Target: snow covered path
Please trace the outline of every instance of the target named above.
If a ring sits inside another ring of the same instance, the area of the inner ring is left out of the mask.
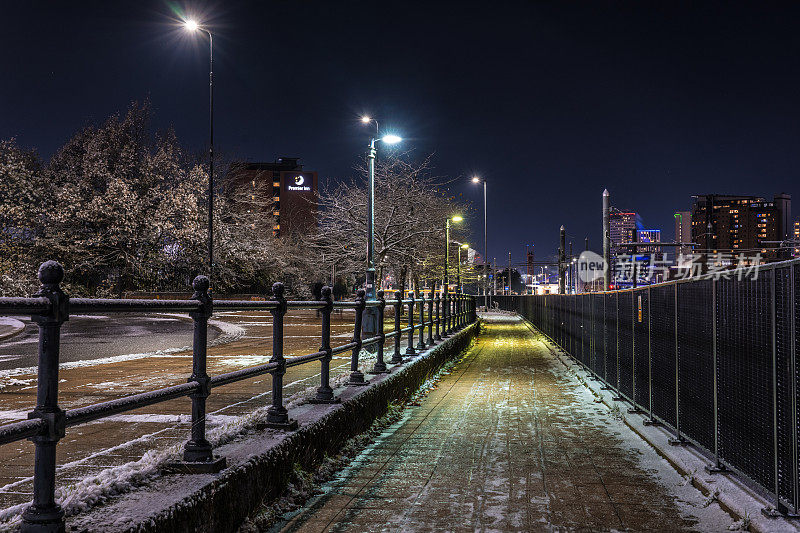
[[[531,332],[517,317],[490,317],[487,331],[459,366],[402,419],[388,430],[305,507],[282,526],[284,531],[546,531],[558,530],[725,531],[734,520],[715,503],[707,500],[604,405],[595,403],[591,394],[551,355],[541,335]]]

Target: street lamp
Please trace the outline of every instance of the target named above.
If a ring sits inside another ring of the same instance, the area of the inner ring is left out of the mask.
[[[450,235],[450,231],[451,221],[454,223],[459,223],[463,221],[463,217],[456,215],[447,219],[446,220],[446,240],[445,261],[444,284],[444,290],[446,295],[449,291],[449,253]]]
[[[459,246],[458,251],[458,261],[457,280],[458,292],[463,294],[463,288],[461,280],[461,249],[469,249],[469,244],[464,243]]]
[[[201,26],[194,19],[188,19],[183,23],[186,30],[193,33],[199,31],[205,32],[208,36],[209,40],[209,136],[210,143],[209,148],[209,169],[208,192],[209,199],[208,210],[208,273],[209,279],[213,280],[212,276],[213,268],[213,216],[214,194],[214,162],[213,141],[214,139],[213,130],[213,40],[212,33],[207,29]]]
[[[486,180],[474,175],[472,182],[476,184],[483,183],[484,203],[484,274],[486,274],[484,280],[484,304],[487,310],[489,309],[488,294],[489,293],[488,286],[488,275],[487,266],[488,262],[487,239],[487,195]]]
[[[376,135],[370,141],[367,158],[368,166],[368,194],[367,217],[367,266],[365,280],[366,300],[375,300],[375,274],[374,251],[374,205],[375,199],[374,194],[376,147],[376,142],[381,141],[387,144],[396,144],[402,141],[402,138],[393,134],[389,134],[379,137],[380,133],[378,121],[368,116],[361,116],[361,122],[365,124],[374,123],[376,130]]]
[[[365,277],[365,295],[367,300],[375,300],[376,295],[375,280],[374,245],[374,231],[375,175],[376,141],[380,140],[386,144],[395,144],[401,142],[402,138],[391,133],[379,138],[380,133],[378,121],[368,116],[363,116],[360,121],[365,124],[374,123],[376,136],[371,137],[367,156],[368,168],[367,238],[367,267]],[[377,331],[377,310],[371,307],[366,310],[363,328],[364,333],[372,337]]]

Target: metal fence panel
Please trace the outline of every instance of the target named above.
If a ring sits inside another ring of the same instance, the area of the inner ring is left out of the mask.
[[[793,506],[795,505],[795,481],[797,477],[797,468],[795,464],[795,439],[797,427],[794,418],[794,413],[796,409],[795,390],[796,383],[793,352],[794,332],[794,324],[792,308],[795,296],[793,283],[793,265],[775,269],[775,302],[776,320],[775,327],[777,372],[776,376],[777,394],[777,412],[778,494]]]
[[[618,383],[618,364],[617,341],[617,318],[618,310],[616,293],[604,294],[605,304],[605,316],[604,325],[606,368],[606,382],[610,385],[616,388]]]
[[[618,322],[619,369],[618,370],[619,374],[620,392],[629,399],[633,400],[633,382],[634,378],[633,369],[633,323],[634,307],[633,302],[635,294],[632,290],[618,294],[619,315]]]
[[[653,414],[674,428],[676,423],[675,402],[676,387],[675,360],[674,285],[652,287],[649,302],[651,317],[652,388],[653,400]]]
[[[644,288],[633,293],[634,301],[633,332],[634,383],[635,387],[634,396],[635,403],[645,409],[649,410],[650,365],[649,358],[650,343],[648,322],[649,308],[648,289]]]
[[[771,295],[772,271],[764,271],[754,281],[721,280],[717,282],[717,376],[719,454],[722,460],[746,473],[756,481],[767,487],[774,485],[773,440],[773,388]]]
[[[678,284],[678,324],[679,362],[678,366],[679,382],[679,398],[681,430],[692,439],[709,450],[714,450],[713,384],[714,376],[712,345],[713,318],[712,281],[705,279],[693,282]]]
[[[603,350],[603,342],[604,338],[602,317],[603,317],[603,295],[591,295],[592,310],[591,323],[593,341],[592,350],[592,370],[598,375],[603,375],[603,361],[604,357]]]

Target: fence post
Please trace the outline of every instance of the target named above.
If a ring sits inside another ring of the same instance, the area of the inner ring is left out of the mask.
[[[377,293],[377,299],[379,303],[378,310],[378,336],[380,340],[378,341],[377,358],[372,370],[371,374],[390,373],[384,361],[384,348],[386,336],[384,330],[385,304],[385,294],[383,290],[379,290]]]
[[[795,377],[797,372],[796,357],[796,326],[795,295],[795,264],[787,266],[789,270],[789,303],[790,343],[789,352],[790,364],[789,369],[790,375],[789,384],[791,411],[792,459],[792,502],[794,509],[794,514],[798,513],[800,495],[798,473],[798,448],[797,405],[797,381]]]
[[[322,327],[320,352],[325,352],[326,355],[321,359],[321,385],[317,389],[316,396],[309,399],[309,403],[320,404],[339,403],[341,400],[335,397],[330,382],[330,363],[332,359],[331,336],[331,314],[333,309],[332,290],[331,286],[323,286],[321,293],[321,299],[326,305],[320,309],[322,317]]]
[[[779,460],[778,456],[779,452],[778,439],[778,417],[777,412],[778,404],[777,381],[777,331],[776,320],[777,316],[776,309],[776,271],[773,269],[771,273],[769,297],[769,308],[771,327],[771,361],[772,383],[772,407],[773,445],[773,468],[774,484],[773,488],[774,504],[774,509],[762,508],[762,513],[769,517],[773,517],[788,514],[788,511],[780,500],[779,477]]]
[[[446,339],[448,335],[447,332],[447,311],[450,304],[449,304],[446,290],[442,292],[442,315],[439,319],[442,324],[442,333],[441,338]]]
[[[433,293],[433,289],[431,289],[431,296],[428,300],[428,346],[433,346],[433,297],[434,299]]]
[[[47,422],[46,430],[41,434],[30,439],[35,445],[35,455],[33,491],[33,502],[22,514],[21,531],[27,533],[64,532],[64,512],[60,505],[55,502],[56,446],[58,441],[65,436],[65,413],[58,405],[58,380],[60,341],[60,327],[69,317],[69,298],[61,289],[59,285],[65,276],[62,266],[54,261],[46,261],[39,267],[38,276],[42,286],[35,296],[50,299],[50,308],[44,314],[32,316],[32,320],[37,323],[39,331],[39,343],[37,385],[37,404],[33,411],[27,415],[29,419],[40,418]]]
[[[394,330],[395,334],[394,339],[394,352],[391,360],[389,361],[393,364],[399,364],[403,362],[400,348],[401,340],[401,325],[402,303],[402,291],[396,291],[395,295],[396,301],[394,305]]]
[[[351,360],[351,372],[349,380],[347,383],[348,386],[360,386],[367,385],[368,381],[364,379],[364,374],[358,369],[359,357],[362,346],[362,323],[364,311],[366,306],[364,289],[358,289],[355,304],[355,318],[353,342],[356,343],[352,351]]]
[[[676,429],[675,437],[668,440],[668,443],[672,445],[684,445],[689,444],[687,440],[683,438],[680,432],[680,408],[679,377],[679,355],[678,332],[678,317],[679,313],[678,306],[678,283],[674,283],[674,335],[675,357],[675,389]]]
[[[441,317],[440,313],[441,297],[438,293],[435,298],[436,317],[435,322],[436,329],[435,331],[435,335],[434,339],[438,341],[442,341],[442,337],[440,333],[440,329]]]
[[[408,306],[408,325],[410,328],[408,338],[408,343],[405,355],[410,356],[416,355],[416,352],[414,348],[414,311],[415,303],[414,294],[412,291],[409,295]]]
[[[287,309],[287,304],[284,294],[285,289],[283,283],[277,282],[272,285],[273,298],[278,302],[276,308],[270,311],[273,316],[273,354],[269,362],[280,365],[275,370],[271,371],[272,377],[272,404],[268,410],[267,415],[266,427],[280,429],[295,430],[299,425],[296,420],[289,419],[288,412],[282,403],[283,397],[283,377],[286,372],[286,365],[283,353],[283,329],[284,319]]]
[[[417,349],[421,351],[425,349],[426,346],[424,338],[425,328],[425,307],[426,301],[425,301],[424,292],[421,299],[419,302],[419,308],[420,306],[419,315],[420,320],[419,323],[419,337],[418,342]]]
[[[214,457],[211,444],[207,440],[205,436],[206,424],[206,400],[211,391],[210,379],[207,373],[207,323],[213,312],[213,303],[208,291],[210,284],[208,277],[200,275],[196,277],[193,282],[194,293],[191,298],[200,302],[199,310],[189,313],[194,325],[193,338],[193,360],[192,375],[188,378],[188,382],[196,382],[201,386],[198,391],[190,395],[192,406],[192,418],[191,437],[184,447],[183,459],[184,463],[179,466],[181,470],[196,473],[216,473],[226,467],[226,461],[224,457]]]

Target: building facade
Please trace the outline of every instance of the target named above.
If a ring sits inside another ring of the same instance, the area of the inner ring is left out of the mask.
[[[271,194],[269,225],[276,236],[312,230],[317,226],[317,215],[316,196],[318,188],[318,177],[317,172],[304,170],[298,158],[282,157],[273,162],[243,163],[236,164],[233,171],[234,182],[237,187],[251,188],[261,194]]]
[[[685,256],[691,254],[692,250],[690,244],[692,241],[692,225],[691,212],[687,211],[682,211],[674,213],[674,242],[680,245],[675,248],[676,256],[684,255]]]
[[[772,261],[788,257],[790,250],[785,244],[781,250],[781,243],[790,238],[791,232],[791,199],[789,195],[779,194],[771,201],[755,196],[705,195],[697,196],[692,209],[692,242],[697,243],[696,252],[726,253],[726,254],[751,256],[760,253],[763,260]]]
[[[638,215],[634,212],[621,211],[612,207],[609,215],[610,221],[610,228],[611,254],[613,256],[630,253],[630,252],[620,245],[623,243],[629,243],[634,241],[636,234]]]

